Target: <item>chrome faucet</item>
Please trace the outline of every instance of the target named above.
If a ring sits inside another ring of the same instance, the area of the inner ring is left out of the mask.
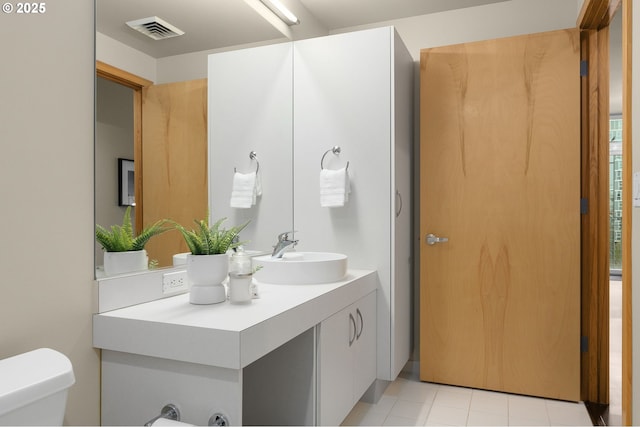
[[[295,231],[287,231],[289,232],[284,232],[278,235],[278,241],[274,248],[272,254],[272,258],[282,258],[283,255],[286,249],[290,247],[294,247],[298,242],[298,240],[289,240],[289,233],[295,233]]]

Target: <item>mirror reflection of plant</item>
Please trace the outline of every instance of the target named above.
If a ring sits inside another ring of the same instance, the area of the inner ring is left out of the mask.
[[[249,221],[241,225],[226,229],[220,226],[227,218],[222,218],[217,221],[209,228],[208,217],[201,220],[194,220],[197,226],[195,229],[188,230],[182,225],[175,223],[175,227],[181,232],[189,249],[193,255],[205,255],[224,254],[229,250],[245,244],[247,242],[234,241],[241,231],[248,225]]]
[[[169,221],[165,219],[159,220],[150,226],[143,229],[138,235],[134,237],[130,214],[131,207],[129,206],[125,211],[122,225],[112,225],[109,230],[100,225],[96,224],[96,239],[105,251],[110,252],[138,251],[143,249],[148,241],[154,236],[158,235],[171,229],[171,228],[163,226]]]

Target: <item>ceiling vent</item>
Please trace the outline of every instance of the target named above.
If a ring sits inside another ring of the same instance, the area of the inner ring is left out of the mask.
[[[125,23],[133,29],[138,31],[155,40],[160,40],[183,35],[185,32],[155,16],[127,22]]]

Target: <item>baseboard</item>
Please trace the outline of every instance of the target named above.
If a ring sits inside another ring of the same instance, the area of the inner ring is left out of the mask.
[[[411,360],[409,360],[405,365],[402,370],[401,372],[404,373],[413,375],[418,376],[420,371],[419,361]]]
[[[391,382],[386,380],[376,379],[367,390],[363,395],[360,400],[363,402],[374,404],[378,402],[383,394],[387,387]]]

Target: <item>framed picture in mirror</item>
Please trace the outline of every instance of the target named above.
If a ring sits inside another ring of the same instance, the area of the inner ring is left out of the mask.
[[[129,159],[118,158],[118,163],[118,202],[119,206],[135,206],[134,161]]]

